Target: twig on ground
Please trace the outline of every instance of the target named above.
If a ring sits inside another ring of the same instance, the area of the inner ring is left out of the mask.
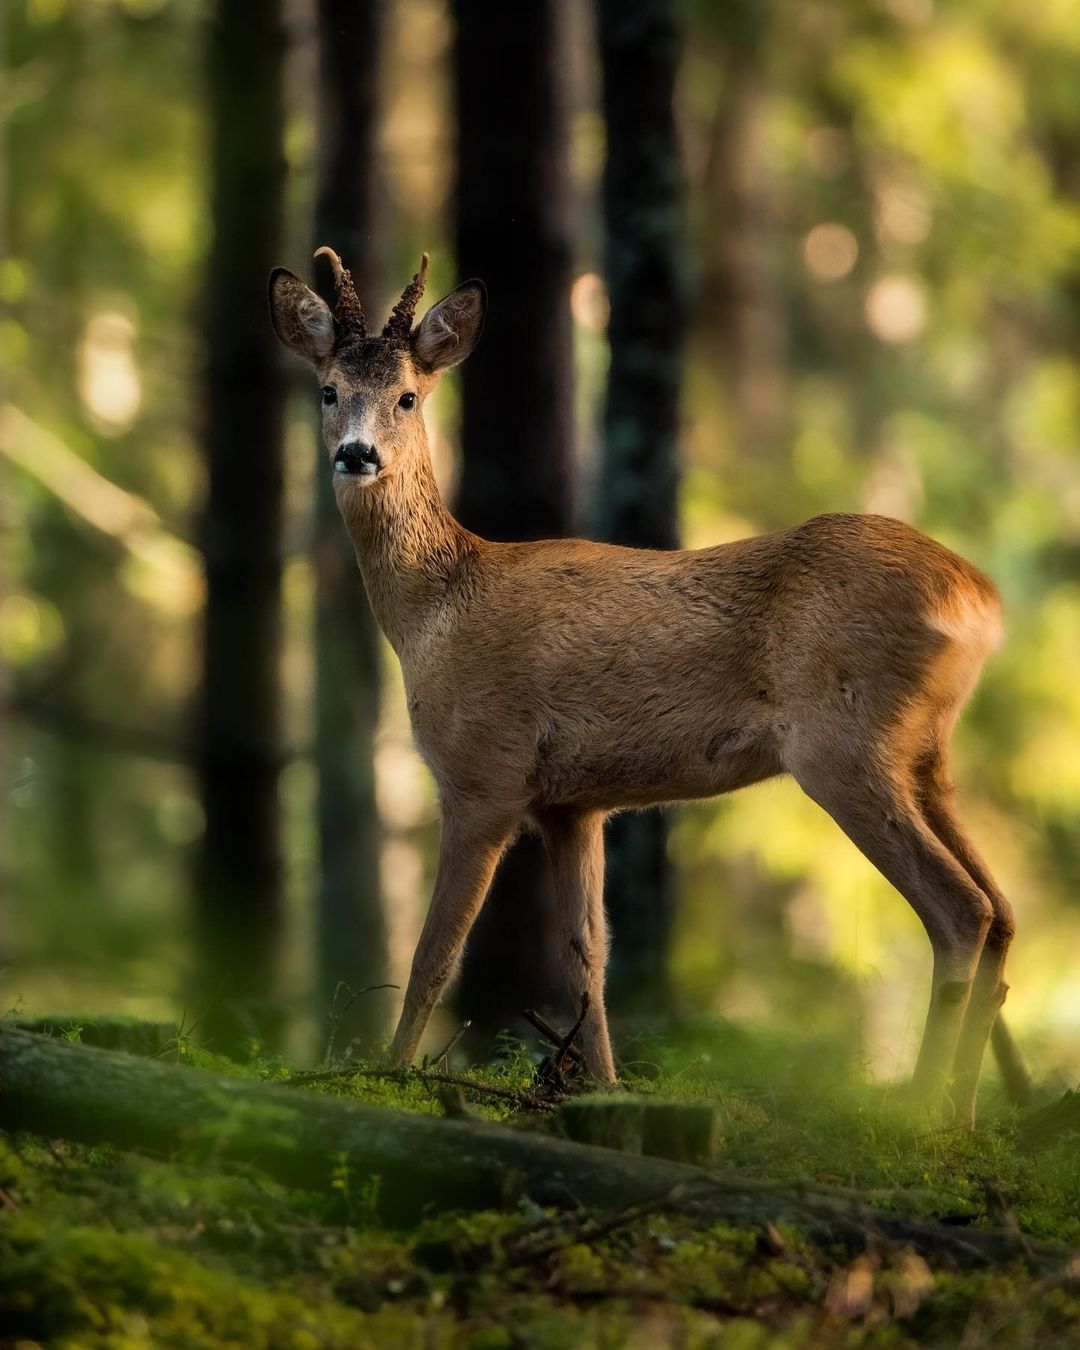
[[[570,1080],[582,1076],[586,1072],[583,1051],[573,1044],[579,1034],[589,1008],[589,994],[584,992],[578,1017],[570,1031],[564,1036],[543,1024],[546,1028],[542,1034],[552,1040],[555,1046],[554,1052],[545,1058],[538,1067],[535,1076],[536,1085],[549,1093],[553,1091],[564,1097],[571,1092]],[[534,1012],[530,1020],[539,1028],[542,1021]]]
[[[337,1035],[342,1021],[349,1010],[360,997],[368,993],[386,989],[397,989],[401,986],[390,983],[371,985],[355,991],[344,981],[339,981],[336,987],[331,1006],[330,1021],[330,1032],[323,1063],[325,1069],[333,1063],[333,1054]],[[343,990],[348,992],[350,998],[339,1011],[337,1004]]]
[[[428,1069],[395,1069],[356,1065],[342,1065],[334,1068],[315,1072],[295,1074],[284,1082],[288,1085],[304,1087],[319,1083],[358,1077],[377,1079],[407,1084],[415,1082],[456,1087],[484,1096],[512,1103],[520,1108],[535,1111],[550,1111],[554,1105],[553,1101],[524,1090],[483,1083],[467,1077],[436,1072]]]
[[[555,1049],[561,1045],[563,1039],[562,1035],[555,1029],[536,1011],[532,1009],[524,1009],[522,1015]],[[574,1059],[583,1061],[583,1055],[577,1046],[570,1046],[570,1054]]]
[[[448,1058],[472,1024],[471,1020],[466,1018],[440,1053],[425,1064],[425,1069],[436,1067]]]
[[[686,1192],[686,1186],[682,1183],[650,1199],[625,1206],[621,1209],[607,1214],[592,1214],[558,1226],[559,1230],[555,1237],[539,1244],[535,1242],[536,1232],[526,1233],[519,1241],[508,1244],[504,1268],[523,1265],[542,1260],[569,1246],[595,1242],[614,1230],[675,1205]]]
[[[577,1019],[572,1028],[558,1045],[557,1058],[560,1062],[568,1052],[578,1036],[587,1014],[590,1004],[589,994],[586,992],[582,995],[580,1011]]]

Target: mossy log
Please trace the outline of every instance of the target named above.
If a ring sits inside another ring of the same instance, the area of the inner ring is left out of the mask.
[[[501,1207],[526,1195],[539,1204],[558,1208],[587,1207],[613,1211],[666,1196],[666,1207],[705,1222],[757,1226],[790,1222],[818,1243],[858,1253],[869,1243],[906,1243],[924,1255],[966,1266],[1018,1260],[1036,1269],[1056,1269],[1071,1254],[1064,1248],[1027,1239],[1012,1230],[972,1229],[961,1232],[929,1221],[867,1207],[847,1194],[774,1185],[661,1159],[634,1156],[515,1128],[408,1113],[91,1048],[0,1026],[0,1127],[218,1165],[231,1162],[255,1166],[286,1184],[319,1189],[350,1179],[380,1178],[379,1195],[386,1219],[407,1223],[428,1209]]]
[[[13,1017],[12,1024],[18,1029],[77,1040],[81,1044],[146,1056],[163,1054],[179,1034],[180,1028],[176,1022],[146,1020],[119,1015],[43,1015]]]

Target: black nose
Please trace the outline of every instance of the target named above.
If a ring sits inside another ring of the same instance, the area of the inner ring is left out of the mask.
[[[334,473],[351,474],[366,476],[377,474],[381,467],[381,460],[375,447],[356,441],[342,443],[334,457]]]

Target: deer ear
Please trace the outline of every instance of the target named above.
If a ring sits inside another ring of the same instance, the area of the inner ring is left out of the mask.
[[[327,304],[292,273],[283,268],[276,268],[269,276],[269,299],[272,322],[279,338],[286,347],[312,364],[317,364],[332,352],[335,342],[335,330],[333,317]]]
[[[417,364],[426,371],[433,373],[453,367],[465,360],[475,347],[482,331],[487,303],[486,287],[479,279],[465,282],[427,311],[411,338],[412,354]]]

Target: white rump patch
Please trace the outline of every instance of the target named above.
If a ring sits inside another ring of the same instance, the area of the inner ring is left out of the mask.
[[[973,594],[962,594],[952,598],[928,618],[932,627],[945,636],[963,645],[989,652],[999,645],[1004,635],[1001,609],[996,600]]]

